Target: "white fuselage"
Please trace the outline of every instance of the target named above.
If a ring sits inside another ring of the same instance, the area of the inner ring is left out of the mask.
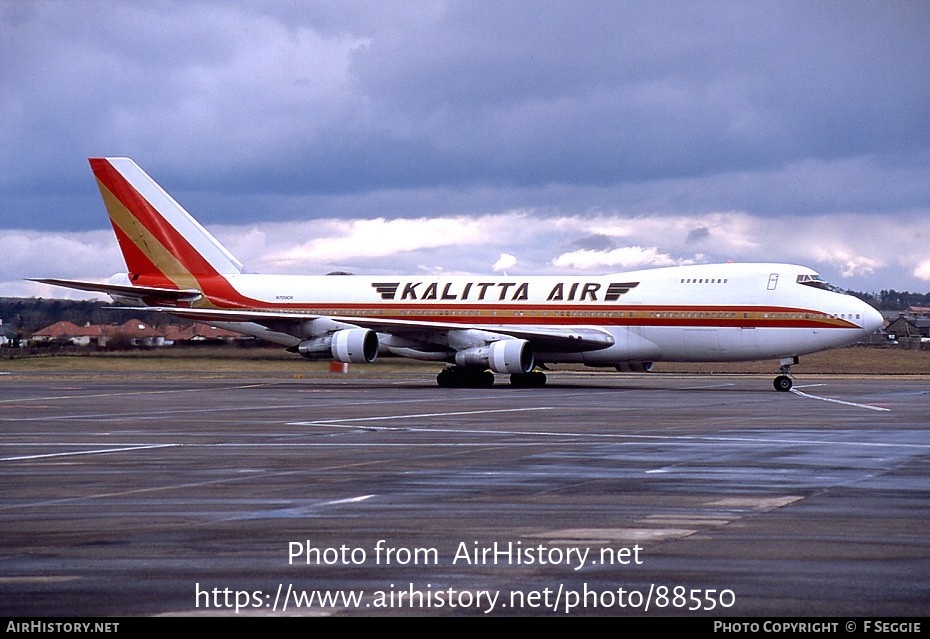
[[[446,340],[451,350],[462,345],[450,342],[466,339],[468,330],[506,334],[515,330],[578,328],[609,333],[614,344],[603,348],[574,351],[536,349],[537,362],[580,362],[595,366],[634,361],[727,361],[784,358],[853,343],[883,326],[880,314],[858,298],[798,282],[800,278],[817,274],[805,267],[785,264],[732,264],[728,263],[651,269],[603,276],[481,276],[413,277],[231,275],[226,277],[232,291],[222,299],[211,298],[207,305],[226,309],[287,310],[337,318],[336,324],[350,326],[352,320],[422,322],[431,326],[430,342]],[[305,336],[289,331],[286,335],[253,324],[229,323],[230,327],[292,346]],[[382,349],[416,357],[408,342],[394,344],[385,334]],[[435,324],[448,324],[452,335],[436,338]],[[423,359],[439,359],[435,350],[423,354]]]

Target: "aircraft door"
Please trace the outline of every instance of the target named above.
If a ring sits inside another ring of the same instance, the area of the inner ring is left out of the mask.
[[[769,277],[767,288],[767,290],[775,290],[776,288],[779,276],[777,273],[772,273]]]

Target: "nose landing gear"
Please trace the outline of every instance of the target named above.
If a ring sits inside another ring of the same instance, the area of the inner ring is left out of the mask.
[[[776,391],[784,392],[789,391],[792,387],[793,383],[790,377],[786,375],[778,375],[774,380],[773,384]]]
[[[796,356],[780,359],[780,366],[779,370],[781,374],[775,377],[773,384],[775,391],[784,392],[790,391],[793,385],[793,380],[789,377],[791,364],[799,364],[799,358]]]

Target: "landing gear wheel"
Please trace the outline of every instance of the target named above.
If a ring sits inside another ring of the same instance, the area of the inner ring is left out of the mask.
[[[436,378],[438,386],[442,388],[450,388],[455,387],[456,377],[451,367],[447,367],[438,373]]]
[[[789,376],[791,365],[800,363],[798,356],[792,356],[790,357],[784,357],[779,360],[780,366],[779,370],[780,374],[774,379],[773,384],[776,391],[782,392],[786,392],[791,390],[793,383]]]
[[[545,374],[540,371],[534,371],[524,374],[515,374],[511,375],[510,380],[511,385],[516,388],[541,388],[545,386],[547,379]]]
[[[475,369],[457,366],[450,366],[445,368],[437,374],[437,384],[442,388],[489,388],[493,386],[494,382],[494,374],[488,370]]]

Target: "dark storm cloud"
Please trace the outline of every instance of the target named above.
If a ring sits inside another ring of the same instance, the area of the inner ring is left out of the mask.
[[[709,238],[711,233],[707,227],[698,227],[688,232],[686,239],[686,243],[690,244],[695,243],[699,243]]]
[[[492,207],[536,207],[541,214],[596,209],[700,214],[710,210],[739,210],[768,215],[927,207],[929,194],[930,12],[925,2],[722,3],[638,2],[259,3],[249,2],[76,2],[43,4],[11,1],[0,5],[0,123],[5,152],[0,159],[0,203],[6,227],[100,229],[103,220],[85,158],[91,155],[130,155],[208,223],[337,214],[409,216],[445,212],[484,213]]]
[[[928,60],[925,11],[916,5],[820,4],[503,3],[488,11],[475,11],[473,2],[454,7],[413,38],[374,38],[370,48],[354,58],[365,92],[385,104],[396,105],[389,118],[420,126],[436,144],[453,149],[483,149],[486,163],[473,169],[480,180],[501,177],[520,183],[559,182],[604,184],[630,180],[697,176],[750,168],[766,168],[805,158],[887,153],[925,147],[927,133],[917,132],[928,106],[925,64]]]
[[[602,234],[595,234],[576,239],[567,244],[566,250],[587,250],[606,251],[614,249],[618,247],[616,239]]]

